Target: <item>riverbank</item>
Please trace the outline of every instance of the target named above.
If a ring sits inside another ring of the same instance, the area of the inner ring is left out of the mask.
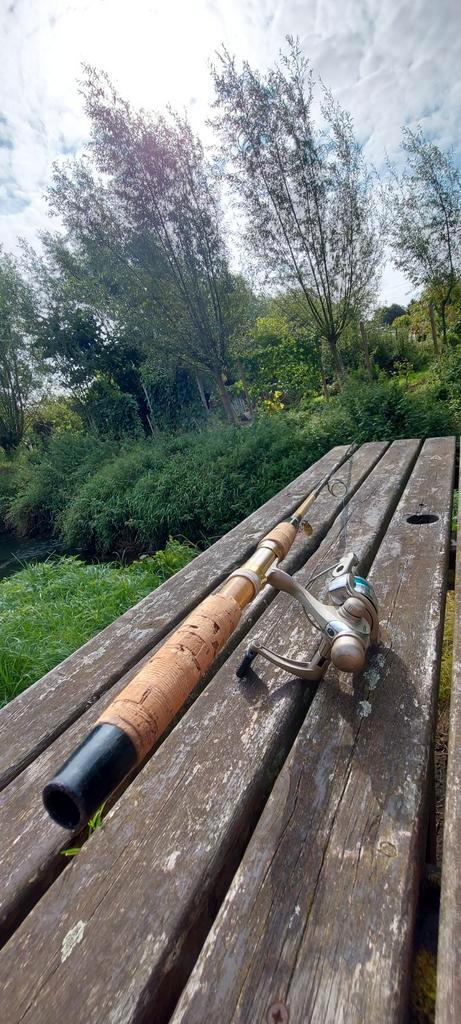
[[[126,566],[114,564],[86,564],[74,557],[60,557],[27,566],[0,582],[0,707],[6,703],[67,657],[80,646],[188,563],[197,553],[190,545],[170,540],[165,549]]]

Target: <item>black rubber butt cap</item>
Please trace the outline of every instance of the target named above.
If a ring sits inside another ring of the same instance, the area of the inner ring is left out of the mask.
[[[43,792],[43,801],[46,809],[52,819],[61,827],[71,830],[78,830],[84,827],[101,805],[116,789],[137,763],[137,754],[133,744],[124,731],[113,725],[104,723],[96,726],[69,758],[50,782],[45,785]]]

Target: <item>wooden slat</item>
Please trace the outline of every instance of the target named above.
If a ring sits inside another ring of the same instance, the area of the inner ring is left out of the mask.
[[[453,438],[427,441],[371,570],[371,578],[380,600],[383,637],[361,678],[354,682],[334,674],[321,686],[254,833],[242,863],[176,1011],[171,1024],[195,1024],[206,1019],[226,1024],[269,1020],[271,1007],[295,1021],[319,1024],[390,1024],[403,1019],[410,973],[411,941],[418,887],[418,872],[424,834],[426,793],[433,736],[446,574],[448,562],[454,454]],[[440,518],[430,525],[410,525],[406,516],[428,510]]]
[[[460,960],[461,938],[461,501],[458,516],[456,573],[455,582],[455,615],[452,680],[450,703],[450,717],[446,796],[444,820],[441,901],[437,971],[436,1024],[458,1024],[461,1020],[461,969]],[[461,494],[461,480],[458,488]]]
[[[2,1004],[9,1021],[60,1022],[67,1016],[74,1022],[111,1021],[152,1021],[151,997],[155,996],[155,1024],[165,1021],[190,968],[218,901],[218,905],[269,791],[273,779],[303,717],[309,691],[298,681],[290,681],[272,665],[260,685],[238,683],[234,674],[245,645],[241,643],[108,816],[105,823],[52,886],[10,940],[1,955]],[[345,546],[355,548],[366,567],[372,559],[414,462],[419,442],[408,441],[393,444],[356,494],[299,576],[302,581],[343,553]],[[260,641],[272,627],[272,641],[299,658],[311,652],[314,639],[311,630],[302,628],[298,611],[283,595],[277,597],[248,636]],[[18,965],[28,963],[27,973]]]
[[[63,867],[64,861],[59,851],[69,843],[68,833],[52,823],[43,810],[41,796],[44,780],[51,777],[55,770],[87,733],[112,696],[121,689],[139,668],[141,661],[114,685],[110,694],[104,693],[96,703],[43,752],[0,794],[0,815],[4,824],[0,834],[0,944],[4,943],[16,925],[25,915]],[[330,494],[326,489],[319,497],[310,516],[313,533],[308,540],[300,533],[285,563],[286,568],[292,573],[299,568],[316,549],[327,528],[342,509],[343,499]],[[374,442],[363,446],[340,470],[339,475],[351,496],[385,451],[388,444]],[[224,649],[210,676],[217,670],[248,630],[257,620],[273,598],[275,593],[267,587],[256,601],[246,610],[237,629]],[[18,856],[10,857],[13,843],[18,851]],[[47,709],[39,705],[41,715],[45,715]]]
[[[0,712],[0,789],[25,766],[104,692],[160,641],[182,618],[247,556],[263,533],[296,507],[314,483],[336,465],[340,466],[347,450],[345,446],[337,446],[292,483],[203,553],[171,579],[132,608],[15,699]],[[46,709],[46,714],[37,714],[37,706]]]

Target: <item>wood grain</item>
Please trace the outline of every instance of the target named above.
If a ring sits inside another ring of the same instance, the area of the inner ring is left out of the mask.
[[[319,689],[292,750],[280,774],[236,876],[172,1020],[172,1024],[220,1019],[220,1024],[265,1021],[271,1005],[280,1002],[292,1021],[322,1024],[389,1024],[404,1019],[420,861],[424,836],[427,782],[433,735],[449,543],[454,454],[454,439],[427,440],[369,575],[379,596],[383,636],[360,679],[331,675]],[[436,523],[410,526],[406,516],[427,511],[439,515]]]
[[[450,718],[446,796],[444,823],[441,899],[437,971],[436,1024],[458,1024],[461,1020],[461,971],[460,960],[461,938],[461,501],[458,513],[457,550],[455,588],[455,619],[453,653],[452,683],[450,699]]]
[[[56,881],[11,938],[1,955],[2,1004],[10,1024],[20,1021],[52,1024],[68,1017],[74,1022],[121,1022],[166,1021],[214,916],[283,759],[303,718],[309,691],[298,681],[289,681],[276,667],[265,664],[259,679],[240,684],[234,676],[246,643],[237,648],[123,796],[100,829]],[[365,567],[371,562],[406,481],[418,449],[418,441],[393,444],[335,522],[326,539],[298,575],[301,581],[342,554],[345,546],[355,548]],[[270,629],[274,646],[282,645],[288,655],[303,657],[311,651],[314,638],[309,628],[301,627],[299,613],[283,594],[278,596],[248,635],[248,639],[261,641]]]
[[[69,845],[69,834],[51,821],[42,806],[41,793],[45,780],[51,777],[60,765],[91,728],[114,695],[120,692],[151,656],[150,652],[112,687],[109,693],[105,693],[61,735],[12,781],[0,795],[0,818],[2,825],[0,832],[0,943],[4,943],[16,926],[63,868],[64,862],[60,851]],[[343,500],[324,491],[311,510],[312,536],[308,539],[301,533],[284,564],[288,571],[295,572],[316,549],[327,528],[343,509]],[[348,489],[348,496],[353,495],[387,448],[387,444],[372,443],[363,445],[339,472]],[[203,682],[203,687],[262,614],[275,596],[270,587],[265,589],[243,615],[240,624],[214,665],[211,672]],[[40,704],[39,716],[46,714],[46,707]]]
[[[168,581],[132,608],[12,701],[0,714],[0,790],[90,706],[93,702],[146,654],[247,556],[265,531],[277,523],[285,513],[294,511],[306,493],[329,470],[343,462],[347,450],[346,446],[337,446],[299,477]],[[45,713],[37,715],[37,708],[43,708]]]

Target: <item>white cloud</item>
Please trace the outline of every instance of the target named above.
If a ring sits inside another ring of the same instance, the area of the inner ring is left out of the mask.
[[[187,108],[194,125],[203,132],[213,97],[207,63],[222,43],[239,56],[263,67],[274,60],[287,33],[298,35],[316,70],[351,112],[368,159],[380,167],[387,151],[393,156],[398,148],[401,124],[419,124],[441,145],[458,147],[461,134],[461,16],[458,0],[359,0],[128,0],[76,0],[66,5],[64,0],[4,0],[0,21],[1,64],[0,75],[0,131],[0,229],[6,248],[15,248],[19,234],[33,241],[46,222],[45,192],[55,158],[83,147],[88,131],[77,86],[83,60],[103,68],[116,80],[121,92],[137,104],[157,108],[169,103]],[[385,267],[381,296],[390,301],[408,301],[412,290],[395,268]]]

